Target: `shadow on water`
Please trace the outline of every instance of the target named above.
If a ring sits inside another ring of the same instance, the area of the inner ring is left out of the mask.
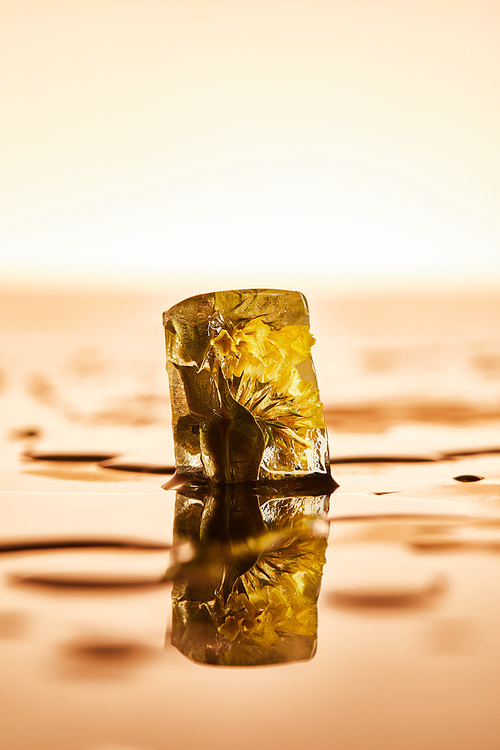
[[[330,494],[307,495],[294,493],[283,495],[269,494],[235,485],[208,488],[186,484],[176,492],[174,544],[190,543],[195,552],[192,560],[173,571],[171,643],[183,654],[195,662],[212,665],[245,666],[267,665],[311,659],[315,655],[317,640],[317,607],[328,536],[328,525],[325,519],[329,509]]]

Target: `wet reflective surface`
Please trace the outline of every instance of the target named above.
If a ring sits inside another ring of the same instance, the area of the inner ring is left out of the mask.
[[[333,476],[340,485],[331,496],[228,491],[222,494],[172,482],[173,458],[168,411],[159,397],[165,385],[160,317],[143,313],[157,333],[149,335],[138,305],[130,308],[142,347],[132,357],[112,308],[99,334],[82,300],[81,318],[73,306],[71,326],[60,331],[61,312],[42,308],[38,338],[10,316],[1,333],[11,345],[2,365],[0,487],[0,654],[3,680],[0,714],[0,745],[7,750],[161,750],[175,746],[221,748],[336,746],[343,748],[496,748],[500,742],[496,708],[500,669],[500,462],[500,426],[493,416],[480,418],[498,385],[498,373],[474,365],[473,354],[491,347],[491,362],[497,341],[493,330],[480,333],[460,353],[461,370],[448,338],[443,344],[453,368],[450,392],[485,394],[473,418],[449,420],[449,405],[430,419],[390,421],[395,405],[355,411],[339,364],[335,365],[346,406],[331,400],[330,438]],[[373,332],[358,350],[366,385],[375,393],[381,380],[398,371],[418,388],[420,368],[411,371],[408,346],[383,358],[385,342]],[[329,354],[316,359],[322,393],[332,385],[320,375],[335,364]],[[434,347],[435,393],[444,376]],[[160,315],[169,300],[147,301]]]
[[[190,542],[195,553],[190,564],[182,566],[174,578],[172,644],[188,657],[200,663],[240,666],[253,666],[311,659],[316,651],[317,633],[317,604],[327,543],[329,495],[305,496],[301,495],[269,496],[232,485],[199,492],[200,488],[186,486],[177,493],[175,510],[174,539],[175,544]]]

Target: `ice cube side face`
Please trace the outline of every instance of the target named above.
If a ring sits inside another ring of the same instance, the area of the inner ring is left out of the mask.
[[[251,289],[209,293],[185,299],[163,314],[177,470],[184,474],[218,483],[265,480],[270,481],[319,475],[330,476],[327,435],[311,352],[314,340],[309,331],[309,317],[306,299],[300,292],[265,289]]]

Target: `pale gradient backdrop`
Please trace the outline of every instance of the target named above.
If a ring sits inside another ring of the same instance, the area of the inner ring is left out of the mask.
[[[348,3],[319,0],[162,0],[18,0],[14,3],[1,0],[2,36],[0,71],[1,122],[0,241],[3,281],[136,280],[202,273],[209,286],[225,282],[237,285],[319,282],[488,281],[500,280],[500,43],[500,5],[492,0],[418,0],[352,0]]]

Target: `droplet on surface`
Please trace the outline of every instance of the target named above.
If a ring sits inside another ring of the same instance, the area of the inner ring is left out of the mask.
[[[6,554],[18,552],[63,550],[82,549],[123,549],[146,550],[169,550],[171,545],[164,543],[130,538],[121,540],[117,539],[81,539],[69,537],[65,539],[50,538],[40,539],[19,539],[15,541],[0,542],[0,554]]]
[[[8,437],[12,440],[31,440],[35,438],[39,438],[42,436],[43,432],[42,428],[35,426],[24,426],[26,427],[13,428],[10,432]]]
[[[485,446],[481,447],[466,449],[462,449],[454,451],[447,451],[442,454],[447,458],[459,458],[463,457],[480,455],[495,454],[500,453],[500,446]]]
[[[99,462],[108,460],[116,457],[118,453],[110,452],[77,451],[75,452],[56,451],[58,452],[30,452],[25,454],[25,457],[30,459],[44,461],[73,462]]]
[[[150,649],[144,645],[135,642],[123,641],[101,640],[103,641],[85,641],[73,643],[66,647],[66,653],[85,659],[94,661],[117,662],[125,662],[134,661],[138,658],[142,658],[145,654],[149,654]]]
[[[123,679],[154,658],[159,652],[148,644],[133,640],[114,638],[105,636],[92,638],[81,638],[63,645],[60,649],[59,655],[58,674],[65,679]]]
[[[418,516],[431,518],[443,516],[470,517],[474,515],[474,511],[467,503],[448,500],[434,500],[430,498],[408,497],[394,493],[379,495],[372,493],[344,493],[340,492],[333,495],[327,520],[333,521],[350,520],[371,518],[404,517]]]
[[[175,470],[175,466],[160,462],[157,463],[144,457],[126,456],[121,456],[98,462],[100,467],[111,469],[132,472],[154,474],[174,474]]]
[[[420,551],[436,552],[441,551],[463,551],[486,550],[492,552],[500,552],[500,528],[488,525],[468,526],[463,527],[445,528],[438,530],[417,533],[409,538],[408,543],[411,547]]]
[[[42,574],[20,575],[13,574],[10,578],[13,583],[21,585],[32,585],[57,589],[78,589],[82,590],[99,589],[114,589],[118,590],[149,589],[163,586],[161,579],[157,577],[131,577],[115,578],[104,575],[84,573],[71,573],[67,574],[54,572]]]
[[[329,601],[333,606],[350,607],[396,607],[409,608],[430,605],[446,588],[446,579],[440,574],[429,580],[391,580],[390,574],[386,583],[382,580],[370,582],[369,577],[366,582],[353,583],[336,586],[329,594]]]
[[[377,454],[342,456],[333,457],[329,460],[331,464],[343,464],[388,463],[422,463],[439,461],[443,459],[443,454],[439,453],[419,454],[399,454],[391,453],[389,454]]]
[[[114,589],[118,591],[155,588],[163,585],[165,570],[177,561],[178,557],[170,550],[96,549],[89,548],[77,550],[54,550],[39,554],[28,555],[23,558],[13,560],[9,571],[10,579],[14,584],[47,587],[55,589],[73,588],[82,590],[89,589]]]
[[[469,474],[462,474],[464,475],[460,475],[453,477],[454,480],[460,482],[475,482],[480,481],[484,479],[485,478],[480,476]]]

